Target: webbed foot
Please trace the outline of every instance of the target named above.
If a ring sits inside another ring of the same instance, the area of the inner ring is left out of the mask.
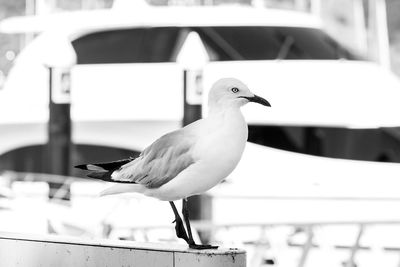
[[[218,246],[209,245],[193,244],[189,244],[189,248],[194,249],[200,250],[211,249],[218,249]]]

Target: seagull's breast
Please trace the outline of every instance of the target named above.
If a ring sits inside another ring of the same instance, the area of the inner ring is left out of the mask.
[[[240,159],[247,139],[247,126],[243,121],[243,124],[233,121],[225,122],[221,123],[216,130],[205,134],[197,142],[193,152],[195,158],[198,158],[203,161],[212,161],[217,160],[218,164],[227,163],[234,163]]]
[[[199,182],[205,185],[206,189],[201,189],[204,191],[209,189],[219,183],[231,173],[235,168],[240,160],[245,147],[248,135],[248,130],[247,125],[239,109],[237,109],[223,115],[222,117],[210,118],[211,129],[202,136],[196,144],[193,152],[194,158],[198,159],[196,168],[203,169],[197,173],[200,174],[198,178]]]
[[[233,109],[214,117],[208,118],[205,122],[204,130],[200,131],[201,132],[193,152],[194,156],[202,159],[219,157],[228,151],[234,157],[238,156],[239,160],[248,137],[248,127],[239,109]]]

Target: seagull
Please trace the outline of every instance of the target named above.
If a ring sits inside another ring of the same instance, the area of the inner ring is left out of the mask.
[[[223,78],[214,83],[208,95],[208,116],[192,123],[180,129],[173,131],[162,136],[149,146],[136,158],[131,158],[105,163],[82,164],[74,167],[90,172],[86,176],[110,182],[118,183],[102,192],[101,195],[107,195],[131,192],[139,193],[165,201],[169,201],[175,216],[175,230],[177,237],[184,239],[191,249],[216,249],[216,246],[196,244],[193,239],[189,218],[187,198],[191,196],[201,194],[215,186],[223,180],[234,170],[241,158],[248,136],[248,128],[240,109],[244,105],[250,102],[254,102],[268,107],[272,106],[267,100],[252,93],[244,83],[234,78]],[[175,205],[174,201],[182,199],[182,213],[187,232]]]

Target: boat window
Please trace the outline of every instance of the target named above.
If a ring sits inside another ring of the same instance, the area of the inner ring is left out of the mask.
[[[200,28],[195,28],[199,33],[209,51],[214,51],[210,55],[212,61],[247,60],[272,60],[277,59],[300,60],[315,60],[358,59],[329,36],[319,29],[286,27],[202,27]]]
[[[93,33],[81,37],[71,42],[78,56],[78,64],[130,63],[170,62],[174,62],[185,36],[191,31],[197,32],[202,40],[209,55],[211,61],[256,60],[318,60],[357,59],[356,57],[321,30],[311,28],[248,26],[230,26],[228,27],[160,27],[125,29],[111,30]]]
[[[77,54],[78,64],[95,64],[118,63],[137,63],[160,62],[171,62],[174,60],[171,55],[174,54],[174,49],[179,35],[180,29],[175,27],[169,27],[167,28],[142,28],[115,30],[93,33],[82,37],[72,42],[72,44]]]
[[[255,143],[261,145],[289,151],[325,157],[356,160],[390,162],[400,162],[400,143],[397,137],[400,127],[388,128],[366,129],[336,128],[332,127],[282,126],[260,125],[249,125],[249,134],[248,138],[249,142]]]

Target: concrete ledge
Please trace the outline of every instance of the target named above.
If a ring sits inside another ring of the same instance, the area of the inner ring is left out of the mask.
[[[111,240],[91,239],[83,239],[48,235],[40,236],[0,232],[0,266],[12,267],[17,266],[22,267],[26,266],[57,267],[71,266],[78,267],[97,267],[104,266],[115,267],[119,266],[130,267],[185,267],[216,266],[223,267],[227,266],[238,267],[242,267],[246,266],[246,255],[244,250],[230,249],[206,250],[201,251],[189,249],[185,246],[173,244],[139,243],[139,242]]]

